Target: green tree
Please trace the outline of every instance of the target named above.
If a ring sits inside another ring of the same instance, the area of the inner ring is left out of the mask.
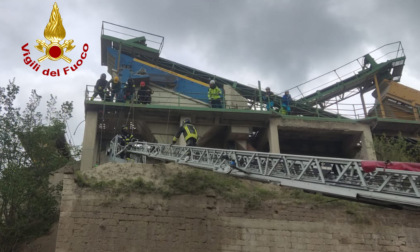
[[[385,160],[405,162],[420,162],[420,143],[416,143],[405,138],[400,134],[395,137],[390,137],[385,135],[374,137],[374,143],[376,155],[378,160]]]
[[[56,104],[56,97],[52,96],[47,105],[46,123],[42,119],[42,115],[38,110],[42,97],[33,90],[25,109],[21,113],[20,109],[13,104],[19,92],[19,88],[12,80],[6,87],[0,87],[0,245],[0,252],[8,252],[15,251],[18,245],[24,241],[38,236],[48,231],[50,227],[58,218],[57,190],[49,186],[48,179],[49,173],[63,166],[70,159],[70,153],[64,136],[66,122],[71,116],[73,106],[72,102],[65,102],[59,111],[55,108]]]

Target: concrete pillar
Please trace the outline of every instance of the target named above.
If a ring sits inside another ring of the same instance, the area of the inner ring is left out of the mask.
[[[239,126],[235,125],[230,127],[230,130],[228,138],[229,140],[233,140],[235,143],[237,149],[242,150],[247,150],[247,143],[249,136],[250,132],[250,128],[245,126]]]
[[[269,124],[267,138],[268,136],[269,148],[270,153],[280,153],[280,148],[278,132],[278,126],[279,124],[277,119],[270,119]]]
[[[366,160],[376,160],[376,154],[374,145],[373,140],[372,134],[370,128],[366,127],[367,128],[362,131],[361,140],[361,147],[359,159]]]
[[[97,153],[96,142],[97,129],[98,113],[95,111],[86,111],[85,118],[85,126],[83,144],[82,149],[81,166],[81,170],[87,170],[92,168],[95,163]]]

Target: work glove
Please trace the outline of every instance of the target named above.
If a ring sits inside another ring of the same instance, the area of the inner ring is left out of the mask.
[[[98,87],[98,90],[102,90],[102,87]]]

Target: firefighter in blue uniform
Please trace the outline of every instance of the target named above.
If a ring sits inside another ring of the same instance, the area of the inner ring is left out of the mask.
[[[181,126],[176,134],[173,138],[172,144],[175,144],[182,133],[184,136],[184,138],[187,146],[196,146],[196,145],[198,138],[198,134],[196,129],[195,126],[191,123],[190,119],[185,119],[183,122],[182,126]]]

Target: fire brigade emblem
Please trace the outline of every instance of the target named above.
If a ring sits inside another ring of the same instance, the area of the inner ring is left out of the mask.
[[[62,20],[57,3],[54,3],[50,18],[48,23],[44,31],[44,37],[51,42],[47,45],[44,40],[35,40],[39,44],[35,48],[40,51],[44,53],[44,47],[45,49],[45,55],[39,58],[38,61],[41,62],[47,58],[51,60],[56,61],[62,59],[69,63],[71,62],[71,59],[64,55],[64,49],[66,53],[70,51],[76,47],[72,44],[75,40],[65,40],[63,44],[58,43],[65,38],[66,32],[62,23]]]

